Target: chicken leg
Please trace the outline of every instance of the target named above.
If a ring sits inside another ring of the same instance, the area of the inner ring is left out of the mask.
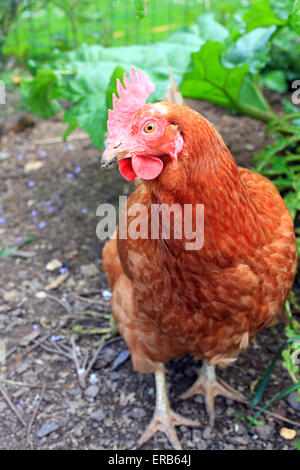
[[[209,416],[210,425],[214,424],[215,417],[214,400],[215,396],[221,396],[240,402],[246,402],[246,399],[238,392],[229,386],[228,384],[217,381],[215,370],[215,366],[211,366],[205,361],[203,361],[203,365],[199,371],[199,375],[197,380],[187,391],[180,396],[181,399],[186,399],[196,394],[203,394],[205,401],[206,409]]]
[[[156,408],[152,419],[138,443],[138,448],[146,442],[158,431],[165,433],[174,449],[181,451],[182,447],[175,431],[175,426],[184,425],[194,427],[200,426],[198,422],[184,417],[176,413],[171,409],[167,393],[166,387],[165,370],[160,368],[159,370],[155,371],[156,393]]]

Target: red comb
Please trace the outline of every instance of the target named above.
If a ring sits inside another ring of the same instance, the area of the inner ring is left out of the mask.
[[[128,82],[125,72],[123,76],[124,89],[119,79],[117,79],[117,88],[119,99],[113,93],[113,110],[108,110],[108,119],[107,123],[109,134],[108,141],[116,140],[128,130],[132,118],[137,112],[143,108],[146,103],[148,96],[153,93],[155,89],[154,85],[146,74],[140,70],[138,70],[139,75],[137,75],[136,69],[132,66],[130,73],[130,78]]]

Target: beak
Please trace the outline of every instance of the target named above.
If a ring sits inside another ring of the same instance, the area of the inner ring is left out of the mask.
[[[112,164],[117,163],[117,162],[126,158],[130,158],[132,157],[130,149],[123,150],[119,149],[119,145],[112,148],[106,148],[103,153],[101,159],[101,167],[105,168],[109,168]]]

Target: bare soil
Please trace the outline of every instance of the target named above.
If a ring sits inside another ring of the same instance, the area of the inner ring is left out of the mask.
[[[133,188],[115,171],[105,171],[100,168],[98,151],[93,148],[87,136],[70,142],[39,143],[40,141],[61,136],[65,128],[59,118],[48,121],[35,120],[35,126],[19,133],[7,132],[2,136],[0,155],[0,251],[28,242],[17,251],[0,259],[0,337],[8,355],[0,384],[0,449],[134,449],[141,434],[152,417],[155,397],[153,377],[134,372],[130,358],[126,359],[126,345],[121,337],[115,334],[110,317],[109,288],[101,266],[102,242],[98,240],[95,231],[97,222],[96,207],[106,201],[117,205],[119,195],[128,195]],[[293,409],[285,399],[275,403],[269,410],[278,415],[264,414],[259,419],[260,425],[248,427],[248,417],[255,413],[246,406],[221,398],[216,399],[216,422],[213,430],[209,427],[202,397],[181,401],[178,396],[194,382],[199,364],[190,357],[184,357],[167,364],[169,395],[173,409],[188,417],[199,420],[199,429],[177,428],[184,449],[295,449],[296,438],[287,441],[279,435],[282,427],[295,429],[299,438],[300,411]],[[253,155],[265,146],[264,125],[249,118],[231,115],[224,110],[203,102],[189,101],[189,105],[197,109],[217,127],[240,166],[250,166]],[[219,372],[219,376],[241,392],[250,400],[257,381],[262,378],[276,351],[284,338],[283,326],[279,325],[261,333],[247,351],[230,368]],[[271,377],[264,399],[269,399],[292,384],[291,379],[279,360]],[[83,387],[79,384],[75,367],[74,350],[78,358],[77,369],[90,361],[101,341],[105,333],[109,337],[99,352]],[[158,433],[143,447],[149,449],[171,449],[170,444],[164,434]],[[52,271],[46,269],[47,262],[60,260],[61,266]],[[8,405],[9,399],[14,409]]]

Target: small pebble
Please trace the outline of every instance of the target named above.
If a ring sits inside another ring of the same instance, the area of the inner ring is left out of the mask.
[[[87,265],[82,265],[80,268],[81,274],[85,277],[91,277],[95,276],[99,274],[99,271],[97,267],[94,263],[91,263]]]
[[[98,379],[96,375],[97,374],[92,373],[94,374],[91,374],[89,378],[89,382],[93,385],[97,384],[98,383]]]
[[[105,415],[103,410],[102,409],[98,409],[100,410],[93,411],[90,416],[92,416],[90,417],[96,421],[100,422],[104,419]]]
[[[99,392],[99,387],[96,385],[91,385],[85,389],[84,393],[87,397],[94,398],[96,397]]]
[[[41,427],[37,433],[37,435],[40,439],[41,438],[55,431],[59,428],[59,424],[54,422],[49,422],[51,423],[46,423],[45,425]]]
[[[135,408],[131,411],[130,415],[134,418],[143,418],[146,414],[145,410],[141,408]]]
[[[285,427],[282,427],[280,430],[280,435],[286,440],[291,440],[295,438],[296,436],[296,430]]]
[[[35,297],[39,299],[45,299],[47,296],[46,292],[42,291],[38,291],[40,292],[36,292]]]
[[[102,296],[105,301],[109,301],[111,299],[112,293],[111,291],[107,290],[103,290],[102,292]]]
[[[272,435],[274,430],[273,426],[270,424],[264,424],[256,427],[257,434],[258,434],[260,438],[264,440],[268,440]]]
[[[293,409],[300,411],[300,395],[296,392],[298,391],[295,391],[290,394],[289,395],[287,401],[288,399],[288,402]]]
[[[46,270],[50,271],[54,271],[62,267],[62,262],[60,260],[56,259],[53,259],[47,263],[46,266]]]
[[[209,426],[207,426],[204,430],[202,435],[205,440],[209,439],[211,435],[211,427]]]

